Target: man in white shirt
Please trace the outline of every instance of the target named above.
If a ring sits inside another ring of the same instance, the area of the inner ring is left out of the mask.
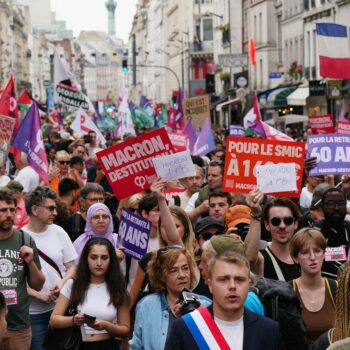
[[[209,275],[208,284],[213,297],[213,304],[207,308],[201,307],[175,321],[165,346],[165,350],[173,350],[177,349],[188,350],[194,350],[206,348],[214,349],[255,350],[281,350],[285,349],[282,342],[278,323],[269,319],[255,314],[244,308],[244,303],[251,285],[249,263],[246,258],[237,253],[227,252],[213,257],[209,263]]]
[[[16,161],[16,168],[18,172],[14,180],[20,182],[22,185],[24,189],[23,190],[24,193],[28,193],[32,191],[39,185],[40,177],[30,165],[28,165],[27,155],[25,153],[21,153],[21,158],[19,162]]]

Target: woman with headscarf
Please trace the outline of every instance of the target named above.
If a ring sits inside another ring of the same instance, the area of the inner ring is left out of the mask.
[[[78,260],[85,245],[88,240],[94,237],[102,237],[108,239],[116,250],[117,255],[120,261],[124,258],[124,253],[120,249],[116,249],[117,247],[117,234],[113,233],[113,222],[111,213],[109,209],[105,204],[101,203],[95,203],[89,207],[87,214],[85,232],[75,240],[73,244],[75,248],[78,255]]]

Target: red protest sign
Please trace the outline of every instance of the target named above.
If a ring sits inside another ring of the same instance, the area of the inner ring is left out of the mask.
[[[186,189],[173,188],[164,191],[166,198],[167,201],[171,201],[169,200],[175,197],[178,196],[182,193],[186,191]]]
[[[302,174],[304,162],[304,156],[305,144],[302,142],[295,142],[275,140],[271,140],[247,138],[239,138],[231,136],[227,138],[226,154],[223,187],[223,191],[230,192],[234,192],[247,193],[256,188],[257,182],[255,172],[255,167],[262,165],[284,163],[296,163],[296,168],[297,186],[298,192],[285,192],[273,193],[274,196],[299,197],[302,183]]]
[[[186,135],[174,133],[168,133],[170,140],[174,147],[176,152],[181,152],[186,150],[187,148],[187,139]]]
[[[104,150],[97,153],[97,157],[115,194],[118,199],[122,199],[135,193],[149,189],[151,185],[157,177],[155,169],[151,159],[157,156],[169,155],[175,152],[165,128],[161,128],[140,136],[133,138]]]
[[[313,134],[323,134],[334,133],[334,129],[333,116],[330,114],[326,115],[314,116],[309,116],[309,121],[312,133]]]
[[[348,121],[340,121],[338,122],[337,133],[340,134],[350,134],[350,122]]]

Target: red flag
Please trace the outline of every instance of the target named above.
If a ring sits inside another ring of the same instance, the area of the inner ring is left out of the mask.
[[[32,101],[29,94],[27,90],[23,90],[23,91],[19,97],[17,101],[18,104],[21,104],[30,106],[32,103]]]
[[[252,38],[250,39],[249,40],[249,47],[248,47],[250,62],[253,65],[257,64],[256,63],[256,50],[255,43],[253,38]]]

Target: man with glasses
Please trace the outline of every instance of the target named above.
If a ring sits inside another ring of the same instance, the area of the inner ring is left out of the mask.
[[[25,233],[22,234],[13,227],[15,212],[16,202],[11,193],[5,190],[0,190],[0,291],[4,294],[8,310],[7,322],[8,330],[3,341],[0,344],[0,350],[28,350],[31,342],[31,330],[29,316],[29,300],[27,290],[27,285],[37,291],[41,290],[45,280],[44,274],[40,271],[41,267],[36,246],[33,240]]]
[[[289,247],[290,240],[298,228],[299,222],[301,215],[299,209],[296,204],[287,198],[281,197],[271,199],[262,209],[263,194],[257,189],[250,192],[247,196],[246,200],[247,204],[251,209],[251,221],[249,230],[245,240],[247,258],[249,259],[253,272],[258,273],[263,270],[263,277],[284,281],[288,281],[299,277],[300,273],[297,265],[293,260],[290,254]],[[261,233],[261,223],[263,223],[266,229],[271,235],[271,244],[259,253]]]
[[[322,267],[322,274],[326,277],[337,278],[337,273],[338,269],[347,259],[350,241],[350,221],[345,220],[346,214],[346,195],[340,188],[330,188],[323,194],[321,204],[324,215],[324,219],[320,220],[315,223],[315,227],[319,228],[327,241],[327,245],[324,263]]]

